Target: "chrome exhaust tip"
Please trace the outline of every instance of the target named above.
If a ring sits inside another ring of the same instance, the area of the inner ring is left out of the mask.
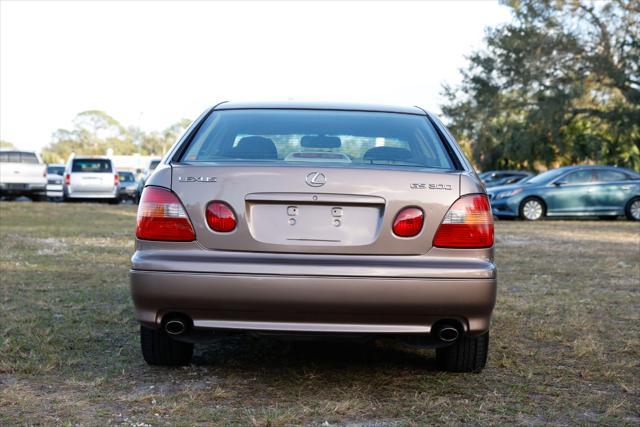
[[[459,332],[457,328],[449,325],[444,325],[438,329],[437,334],[438,339],[444,342],[453,342],[457,340],[459,336]]]
[[[164,328],[167,334],[172,335],[180,335],[186,332],[187,328],[186,324],[181,320],[177,319],[173,319],[166,322],[165,326]]]

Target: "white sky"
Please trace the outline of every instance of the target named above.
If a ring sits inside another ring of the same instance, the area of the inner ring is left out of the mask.
[[[420,106],[437,112],[443,100],[440,94],[443,82],[457,83],[461,77],[457,70],[465,64],[464,56],[481,46],[485,28],[510,20],[508,9],[490,1],[414,2],[329,2],[325,3],[295,2],[126,2],[112,1],[66,2],[6,1],[0,2],[0,138],[25,149],[40,149],[50,142],[52,133],[58,128],[70,127],[72,118],[79,112],[90,109],[104,110],[125,125],[138,125],[147,130],[160,130],[184,117],[193,119],[209,106],[223,100],[293,100],[367,102]]]

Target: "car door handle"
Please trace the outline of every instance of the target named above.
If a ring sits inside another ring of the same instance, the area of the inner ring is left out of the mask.
[[[597,190],[594,188],[590,188],[586,190],[588,191],[586,192],[592,193],[590,192],[594,192]]]
[[[623,185],[621,188],[624,190],[628,190],[632,188],[632,186],[630,185]]]

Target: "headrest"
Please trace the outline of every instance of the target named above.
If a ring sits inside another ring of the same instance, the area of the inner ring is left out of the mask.
[[[277,159],[278,155],[276,147],[274,143],[271,139],[259,136],[250,136],[240,139],[236,147],[233,148],[232,153],[233,156],[238,158],[255,159]]]

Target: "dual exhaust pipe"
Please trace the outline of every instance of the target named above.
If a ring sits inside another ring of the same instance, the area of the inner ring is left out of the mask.
[[[186,317],[180,316],[175,316],[168,319],[164,324],[164,330],[168,335],[177,336],[185,334],[188,330],[190,326],[190,322]],[[442,342],[451,343],[455,341],[459,338],[460,334],[459,330],[455,324],[445,322],[436,326],[434,332],[436,337]]]

